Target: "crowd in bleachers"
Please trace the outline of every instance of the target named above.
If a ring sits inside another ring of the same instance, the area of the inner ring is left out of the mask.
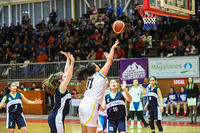
[[[168,56],[183,56],[199,54],[200,46],[199,48],[200,40],[200,10],[197,8],[195,16],[191,16],[191,19],[185,20],[163,17],[159,16],[157,20],[157,30],[147,31],[143,30],[143,21],[136,9],[134,7],[132,11],[132,16],[127,16],[123,13],[119,3],[118,2],[117,15],[113,12],[113,8],[106,5],[103,13],[101,10],[101,15],[95,7],[91,8],[86,15],[81,18],[73,20],[74,19],[61,19],[56,23],[56,12],[52,11],[50,14],[48,24],[43,20],[34,27],[31,24],[30,20],[27,16],[22,19],[22,23],[18,22],[17,25],[12,24],[9,26],[3,24],[0,29],[0,63],[6,64],[11,62],[16,63],[23,63],[26,59],[33,63],[38,62],[43,62],[62,61],[64,58],[58,51],[69,51],[74,55],[76,60],[83,60],[104,59],[103,51],[109,50],[116,38],[120,38],[120,47],[115,52],[115,58],[131,58],[145,56],[149,56],[148,54],[153,48],[157,48],[156,55],[161,57]],[[117,35],[113,33],[111,25],[117,19],[124,21],[126,25],[126,29],[122,35]],[[196,6],[200,5],[197,1]],[[153,40],[162,40],[157,42]]]

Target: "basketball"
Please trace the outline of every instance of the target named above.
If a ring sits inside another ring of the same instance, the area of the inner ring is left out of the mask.
[[[118,20],[114,22],[112,26],[113,30],[116,34],[122,34],[124,32],[125,28],[125,23],[123,21],[119,20]]]

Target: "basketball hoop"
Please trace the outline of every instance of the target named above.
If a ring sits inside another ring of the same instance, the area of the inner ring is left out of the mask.
[[[157,15],[146,11],[145,12],[142,6],[137,6],[137,9],[141,16],[142,16],[144,24],[143,29],[146,30],[153,30],[157,29],[156,24],[156,19]]]

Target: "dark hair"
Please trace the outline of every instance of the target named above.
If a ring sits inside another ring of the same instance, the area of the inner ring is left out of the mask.
[[[76,72],[76,77],[78,81],[86,80],[89,76],[93,75],[96,71],[96,65],[93,63],[88,63],[88,65],[87,66],[78,68]]]
[[[10,89],[9,88],[11,87],[12,83],[16,83],[14,82],[8,82],[8,84],[3,91],[3,94],[4,96],[10,93]]]
[[[54,74],[52,74],[46,79],[42,82],[42,86],[46,92],[47,92],[53,95],[55,91],[55,90],[58,86],[60,83],[60,79],[62,79],[63,73],[64,72],[58,72]]]
[[[175,93],[175,88],[173,86],[169,87],[173,89],[173,93]]]

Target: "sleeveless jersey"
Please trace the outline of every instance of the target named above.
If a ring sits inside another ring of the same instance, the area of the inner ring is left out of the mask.
[[[64,120],[65,116],[69,113],[69,102],[71,99],[71,95],[69,91],[67,89],[66,92],[63,94],[61,93],[59,87],[55,90],[54,101],[55,102],[52,110],[51,113],[57,115],[55,114],[59,114],[63,116],[62,120]]]
[[[141,86],[137,86],[137,87],[132,86],[130,89],[130,91],[129,91],[132,98],[132,102],[140,102],[142,97],[142,90]]]
[[[107,94],[105,97],[106,102],[106,106],[108,118],[110,120],[115,120],[124,119],[126,115],[125,99],[124,98],[121,92],[118,91],[116,94],[114,99],[109,95],[111,94]]]
[[[21,94],[20,93],[16,93],[14,97],[13,98],[10,93],[6,95],[6,100],[7,112],[12,113],[22,113],[23,111],[22,105]]]
[[[156,85],[152,91],[151,87],[149,88],[148,97],[149,101],[149,105],[147,106],[156,107],[160,105],[160,103],[157,92],[158,88]]]
[[[105,77],[99,72],[94,73],[92,76],[91,76],[88,78],[86,91],[85,90],[84,97],[91,97],[95,98],[95,99],[98,104],[102,104],[103,97],[105,93],[105,89],[106,81]]]

